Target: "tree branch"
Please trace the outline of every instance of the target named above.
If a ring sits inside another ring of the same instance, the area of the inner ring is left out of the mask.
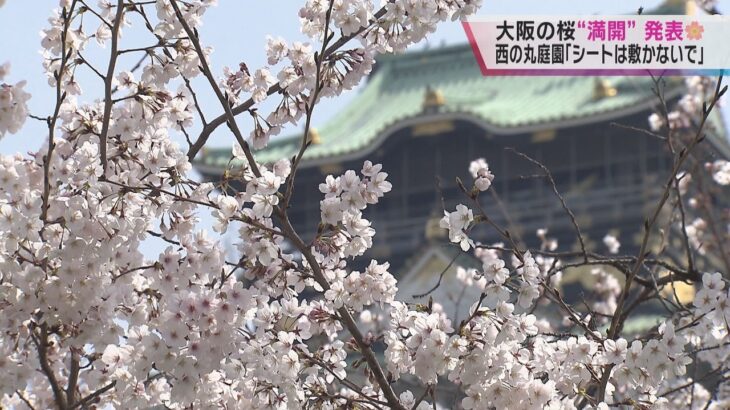
[[[48,337],[47,324],[44,323],[39,326],[40,331],[40,335],[34,336],[33,340],[36,345],[38,353],[38,357],[42,372],[44,373],[52,389],[55,402],[59,410],[67,410],[67,404],[66,399],[64,396],[64,392],[59,383],[53,370],[48,361]]]
[[[213,131],[228,120],[229,113],[227,112],[213,119],[204,127],[196,140],[188,151],[188,157],[191,162],[194,159],[197,153],[203,148]],[[325,59],[330,55],[347,43],[365,31],[375,22],[380,18],[386,14],[386,8],[384,6],[374,14],[369,26],[365,26],[350,35],[341,37],[322,53],[322,58]],[[234,116],[247,111],[256,104],[251,98],[244,102],[230,109],[230,114]],[[280,83],[276,83],[267,89],[267,97],[283,91]]]
[[[692,150],[704,138],[704,128],[710,113],[726,90],[728,86],[722,87],[722,75],[717,80],[715,92],[709,106],[703,106],[703,114],[695,136],[689,144],[681,150],[675,160],[669,177],[667,181],[662,195],[650,219],[645,221],[644,232],[639,252],[634,266],[626,280],[618,301],[608,332],[608,337],[615,340],[619,335],[624,322],[622,314],[625,302],[633,282],[647,255],[647,248],[652,229],[658,218],[660,213],[669,197],[674,182],[680,169]],[[599,402],[603,401],[613,365],[607,365],[602,376],[596,397]],[[671,129],[667,123],[667,140],[671,142]]]
[[[223,107],[225,112],[224,117],[230,129],[233,133],[237,141],[243,150],[249,164],[255,176],[260,177],[261,175],[248,143],[244,139],[237,124],[229,103],[218,86],[207,62],[205,54],[203,50],[196,32],[188,24],[179,8],[176,0],[171,0],[170,2],[180,23],[194,47],[199,58],[201,70],[211,86],[219,101]]]
[[[118,0],[116,14],[112,29],[110,57],[106,75],[104,79],[105,101],[103,114],[101,131],[99,136],[100,140],[100,154],[102,169],[102,177],[105,178],[107,169],[107,140],[113,103],[112,96],[112,86],[115,68],[118,55],[118,47],[119,33],[124,11],[124,0]]]
[[[395,394],[386,377],[384,372],[371,347],[365,340],[347,307],[343,306],[337,310],[340,316],[340,320],[350,333],[365,359],[376,381],[383,393],[391,409],[402,410],[406,410]],[[277,215],[282,225],[283,230],[287,236],[292,242],[296,249],[300,251],[308,263],[313,273],[313,277],[322,288],[324,293],[331,288],[324,275],[319,264],[309,248],[302,240],[296,232],[291,224],[285,211],[277,208]]]

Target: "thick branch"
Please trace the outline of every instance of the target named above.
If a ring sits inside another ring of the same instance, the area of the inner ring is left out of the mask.
[[[337,310],[340,320],[352,336],[365,359],[376,381],[383,393],[391,409],[406,410],[398,399],[388,381],[382,368],[369,344],[365,339],[347,308],[344,306]],[[301,252],[312,270],[314,278],[324,291],[330,290],[330,287],[323,273],[319,264],[309,248],[301,239],[292,226],[285,212],[277,208],[277,215],[282,225],[283,230],[296,248]]]
[[[56,377],[56,376],[48,361],[48,336],[47,325],[44,323],[39,326],[40,331],[40,335],[33,338],[37,348],[39,364],[43,373],[46,377],[51,387],[56,404],[59,410],[65,410],[67,407],[66,399],[64,396],[64,392]]]
[[[78,352],[72,347],[70,348],[71,352],[71,367],[66,389],[66,396],[68,405],[72,405],[75,400],[76,387],[78,382],[78,378],[80,369],[80,357]]]
[[[106,177],[107,163],[107,140],[113,103],[112,96],[112,86],[115,68],[118,55],[118,48],[119,32],[123,18],[124,4],[124,0],[118,0],[116,14],[112,29],[110,57],[106,75],[104,79],[105,99],[103,116],[102,121],[102,128],[100,134],[100,153],[103,176]]]

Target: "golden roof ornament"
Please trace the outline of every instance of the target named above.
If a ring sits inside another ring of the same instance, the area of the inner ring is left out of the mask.
[[[423,108],[424,110],[429,109],[434,109],[444,105],[445,103],[445,99],[441,91],[430,86],[428,86],[424,95]]]
[[[440,221],[442,217],[437,210],[434,210],[429,218],[426,223],[425,232],[425,238],[430,241],[434,241],[448,237],[448,231],[440,226]]]
[[[695,0],[665,0],[664,5],[672,7],[678,9],[683,6],[685,16],[686,15],[692,16],[696,14],[696,10],[697,4],[696,6]]]
[[[692,16],[696,15],[697,9],[697,5],[695,1],[696,0],[686,0],[685,5],[685,15]]]
[[[313,144],[320,144],[321,142],[320,135],[316,128],[312,127],[310,127],[308,134],[308,141],[312,143]]]
[[[593,101],[616,96],[618,91],[607,79],[600,78],[596,78],[594,85],[593,96]]]

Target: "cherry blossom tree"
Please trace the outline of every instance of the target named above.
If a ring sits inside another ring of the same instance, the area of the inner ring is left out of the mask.
[[[317,103],[358,85],[380,54],[398,52],[426,37],[443,20],[463,18],[475,12],[482,0],[307,0],[298,14],[307,43],[271,37],[265,43],[267,66],[254,69],[244,63],[218,74],[211,71],[212,52],[197,31],[214,0],[99,1],[61,0],[43,33],[42,45],[47,81],[56,92],[53,113],[30,115],[23,83],[0,84],[0,137],[14,138],[27,120],[45,122],[48,138],[38,153],[0,157],[0,403],[3,408],[120,408],[431,409],[443,404],[438,389],[446,385],[457,393],[449,407],[469,409],[598,408],[726,408],[730,403],[730,302],[725,274],[701,269],[719,260],[717,271],[729,272],[727,214],[718,204],[730,180],[730,164],[724,160],[706,161],[705,124],[725,90],[720,79],[689,79],[688,94],[675,105],[664,100],[661,78],[654,83],[660,108],[645,133],[665,141],[673,160],[660,197],[641,230],[640,249],[636,255],[623,254],[616,236],[605,235],[605,253],[588,250],[574,216],[543,165],[523,155],[544,173],[573,224],[580,251],[563,251],[544,229],[537,233],[543,245],[531,250],[491,219],[482,205],[495,177],[484,158],[465,165],[474,181],[459,181],[465,203],[446,211],[441,223],[453,245],[481,260],[481,269],[461,269],[458,278],[481,293],[461,318],[448,318],[437,301],[414,305],[396,300],[397,283],[387,261],[372,260],[362,272],[347,266],[371,247],[375,231],[362,212],[392,190],[382,166],[366,160],[361,169],[328,176],[321,184],[321,220],[316,238],[301,238],[288,216],[296,174],[310,141],[311,119]],[[245,190],[237,193],[192,179],[190,164],[215,130],[227,126],[234,155],[221,184],[237,181]],[[298,154],[271,164],[257,163],[253,154],[289,123],[305,125]],[[578,267],[592,267],[596,283],[595,298],[578,307],[567,303],[558,289],[562,271]],[[623,330],[641,305],[661,302],[667,313],[660,324],[636,335]],[[206,119],[191,79],[201,77],[218,100],[220,116]],[[681,237],[685,256],[679,262],[652,250],[652,243],[668,235]],[[679,282],[694,283],[699,289],[693,302],[685,304],[666,290]],[[469,236],[476,225],[486,225],[504,239],[500,244],[481,244]],[[134,29],[148,34],[149,46],[125,48],[122,33]],[[97,79],[98,95],[83,93],[76,76],[86,69]],[[537,305],[557,310],[565,320],[558,324],[538,316]],[[166,250],[154,258],[141,252],[148,240],[166,244]],[[220,239],[225,233],[236,237],[237,255],[225,252]],[[126,71],[117,63],[121,55],[139,55],[139,64]],[[87,48],[104,46],[105,61],[87,61]],[[209,212],[216,221],[211,232],[199,227],[199,215]],[[9,76],[10,65],[1,65],[0,82]],[[266,100],[276,108],[267,113],[261,108]]]

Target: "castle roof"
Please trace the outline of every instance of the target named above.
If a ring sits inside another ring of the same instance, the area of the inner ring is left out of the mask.
[[[380,57],[368,81],[348,105],[324,124],[316,128],[320,143],[311,145],[304,154],[302,166],[334,162],[361,157],[373,150],[392,133],[406,126],[447,119],[460,119],[475,122],[494,135],[510,135],[610,121],[651,109],[657,102],[651,77],[522,77],[518,76],[483,77],[470,47],[466,44],[424,50]],[[298,151],[302,134],[272,140],[267,147],[254,153],[258,162],[267,163],[294,156]],[[211,171],[225,167],[231,157],[230,147],[206,150],[196,162],[198,169]],[[683,92],[683,82],[676,78],[667,80],[666,99],[678,96]],[[683,13],[677,1],[669,0],[651,14]],[[715,132],[724,142],[725,134],[720,114],[712,118]]]

